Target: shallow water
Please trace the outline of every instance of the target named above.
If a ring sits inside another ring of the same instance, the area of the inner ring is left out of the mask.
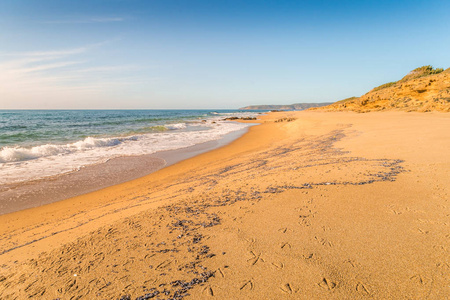
[[[161,151],[179,149],[218,139],[229,133],[240,130],[248,126],[247,124],[221,121],[226,116],[255,116],[257,112],[228,110],[224,111],[202,110],[46,110],[7,111],[0,111],[0,184],[6,184],[33,180],[78,170],[89,165],[105,162],[114,157],[150,154]]]

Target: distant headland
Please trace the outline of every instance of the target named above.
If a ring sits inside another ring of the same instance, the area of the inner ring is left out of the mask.
[[[435,68],[429,65],[417,68],[411,71],[401,79],[397,81],[386,83],[374,88],[365,94],[359,97],[351,97],[335,102],[311,103],[297,103],[289,105],[254,105],[238,108],[244,110],[303,110],[308,109],[313,110],[336,111],[351,111],[362,112],[388,110],[397,110],[426,112],[433,111],[450,112],[450,69]]]
[[[326,102],[322,103],[298,103],[287,105],[253,105],[240,108],[238,109],[245,110],[304,110],[309,108],[325,106],[332,104],[334,102]]]

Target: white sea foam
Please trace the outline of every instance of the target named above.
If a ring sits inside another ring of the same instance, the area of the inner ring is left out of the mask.
[[[94,148],[103,147],[110,147],[118,145],[123,141],[132,140],[137,140],[136,136],[120,139],[118,138],[97,138],[89,137],[83,140],[75,142],[75,143],[59,145],[55,144],[47,144],[29,148],[17,147],[5,147],[0,149],[0,163],[25,161],[44,157],[67,154]]]
[[[169,130],[161,132],[156,132],[124,137],[98,138],[91,137],[72,143],[60,145],[54,144],[41,145],[29,148],[17,147],[6,147],[0,148],[0,184],[31,180],[78,170],[84,166],[104,162],[114,157],[122,156],[150,154],[160,151],[178,149],[213,140],[219,139],[226,134],[247,127],[247,124],[220,121],[220,116],[203,122],[192,124],[181,123],[165,125]],[[206,130],[189,130],[188,126],[204,126]]]
[[[170,130],[183,129],[184,129],[188,126],[184,123],[179,123],[175,124],[170,124],[163,126]]]

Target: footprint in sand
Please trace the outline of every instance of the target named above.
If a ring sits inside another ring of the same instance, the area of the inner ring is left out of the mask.
[[[261,258],[261,253],[257,254],[256,254],[252,251],[250,251],[250,253],[253,257],[247,260],[247,262],[248,262],[252,265],[254,265],[260,261],[263,262],[265,261]]]
[[[272,265],[276,267],[278,269],[283,269],[284,268],[284,264],[282,262],[278,262],[276,263],[272,263]]]
[[[281,249],[291,249],[291,245],[287,242],[286,242],[281,245]]]
[[[418,231],[422,234],[428,234],[429,232],[429,231],[421,229],[422,228],[418,228]]]
[[[254,289],[254,285],[252,281],[253,280],[247,280],[249,281],[245,281],[240,287],[241,292],[242,291],[246,290],[249,291]]]
[[[298,222],[298,224],[302,226],[307,227],[311,226],[311,224],[310,220],[303,218],[304,219],[300,219]]]
[[[321,287],[328,290],[332,290],[337,287],[337,283],[334,282],[326,278],[323,278],[321,282],[317,284]]]
[[[358,267],[362,266],[358,263],[350,259],[348,259],[344,261],[344,263],[348,263],[349,264],[353,267],[356,268],[354,267]]]
[[[288,294],[292,294],[297,292],[298,291],[294,289],[292,285],[293,284],[288,283],[284,283],[286,284],[283,284],[280,288],[281,291]]]
[[[282,233],[286,233],[287,231],[287,227],[283,227],[285,228],[280,228],[278,231]]]
[[[208,296],[212,296],[213,298],[214,294],[214,291],[212,287],[213,286],[207,286],[203,289],[203,293]]]
[[[360,283],[359,282],[356,286],[356,291],[357,291],[364,294],[369,295],[370,293],[366,286],[364,284]]]
[[[425,284],[426,284],[426,280],[424,280],[424,279],[420,274],[416,274],[418,275],[415,275],[411,277],[410,276],[410,280],[417,283],[422,285]]]
[[[320,244],[324,246],[333,247],[333,246],[332,242],[327,240],[328,239],[322,238],[316,236],[314,237],[316,241],[320,243]]]
[[[244,238],[244,241],[245,239],[248,243],[253,244],[257,241],[256,240],[255,238]]]
[[[217,273],[219,275],[223,278],[225,277],[225,275],[224,271],[220,268],[218,268]]]

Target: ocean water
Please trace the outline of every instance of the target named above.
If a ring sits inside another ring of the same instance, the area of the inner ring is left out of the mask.
[[[218,139],[231,132],[243,129],[250,125],[222,120],[226,117],[235,116],[255,117],[259,111],[214,110],[0,110],[0,184],[5,184],[33,180],[79,170],[85,166],[104,162],[114,157],[150,154],[160,151],[178,149]]]

